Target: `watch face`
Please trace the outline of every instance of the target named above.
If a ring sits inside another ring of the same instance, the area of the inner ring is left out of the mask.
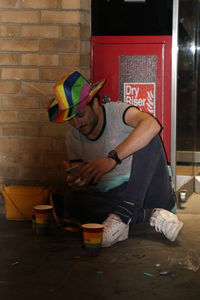
[[[122,163],[121,162],[121,161],[118,156],[115,150],[113,150],[108,153],[108,157],[114,159],[117,163],[118,164]]]
[[[113,150],[109,152],[108,157],[113,158],[115,158],[116,157],[115,152],[114,150]]]
[[[113,150],[110,152],[109,153],[110,158],[111,157],[115,157],[116,152]]]

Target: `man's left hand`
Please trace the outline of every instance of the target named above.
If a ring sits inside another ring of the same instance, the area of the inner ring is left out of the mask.
[[[86,164],[82,169],[80,175],[81,180],[83,180],[87,182],[87,184],[90,183],[96,184],[101,179],[103,175],[111,171],[116,166],[116,162],[111,158],[106,157],[102,158],[99,158],[92,161]]]

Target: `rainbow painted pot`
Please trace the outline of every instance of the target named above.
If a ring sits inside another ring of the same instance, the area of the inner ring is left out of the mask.
[[[36,205],[38,206],[34,206],[35,216],[35,225],[36,233],[40,235],[45,235],[49,233],[50,231],[50,227],[52,220],[52,213],[53,207],[50,205]]]
[[[86,254],[89,256],[98,256],[100,253],[101,246],[102,242],[103,230],[104,226],[102,224],[92,223],[82,224],[83,233],[84,247],[85,245]]]

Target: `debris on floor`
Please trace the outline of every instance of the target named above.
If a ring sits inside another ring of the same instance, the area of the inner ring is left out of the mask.
[[[195,272],[197,272],[199,270],[200,264],[200,259],[198,253],[193,249],[189,249],[185,257],[178,258],[172,257],[168,257],[168,261],[170,266],[178,265],[179,266],[182,268],[194,271]]]
[[[155,276],[154,274],[146,272],[144,272],[144,275],[152,277]]]

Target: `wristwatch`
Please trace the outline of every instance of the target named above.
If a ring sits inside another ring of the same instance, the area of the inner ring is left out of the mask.
[[[117,152],[114,150],[113,150],[108,153],[108,157],[114,159],[115,160],[117,164],[121,164],[121,162],[122,162],[118,156]]]

